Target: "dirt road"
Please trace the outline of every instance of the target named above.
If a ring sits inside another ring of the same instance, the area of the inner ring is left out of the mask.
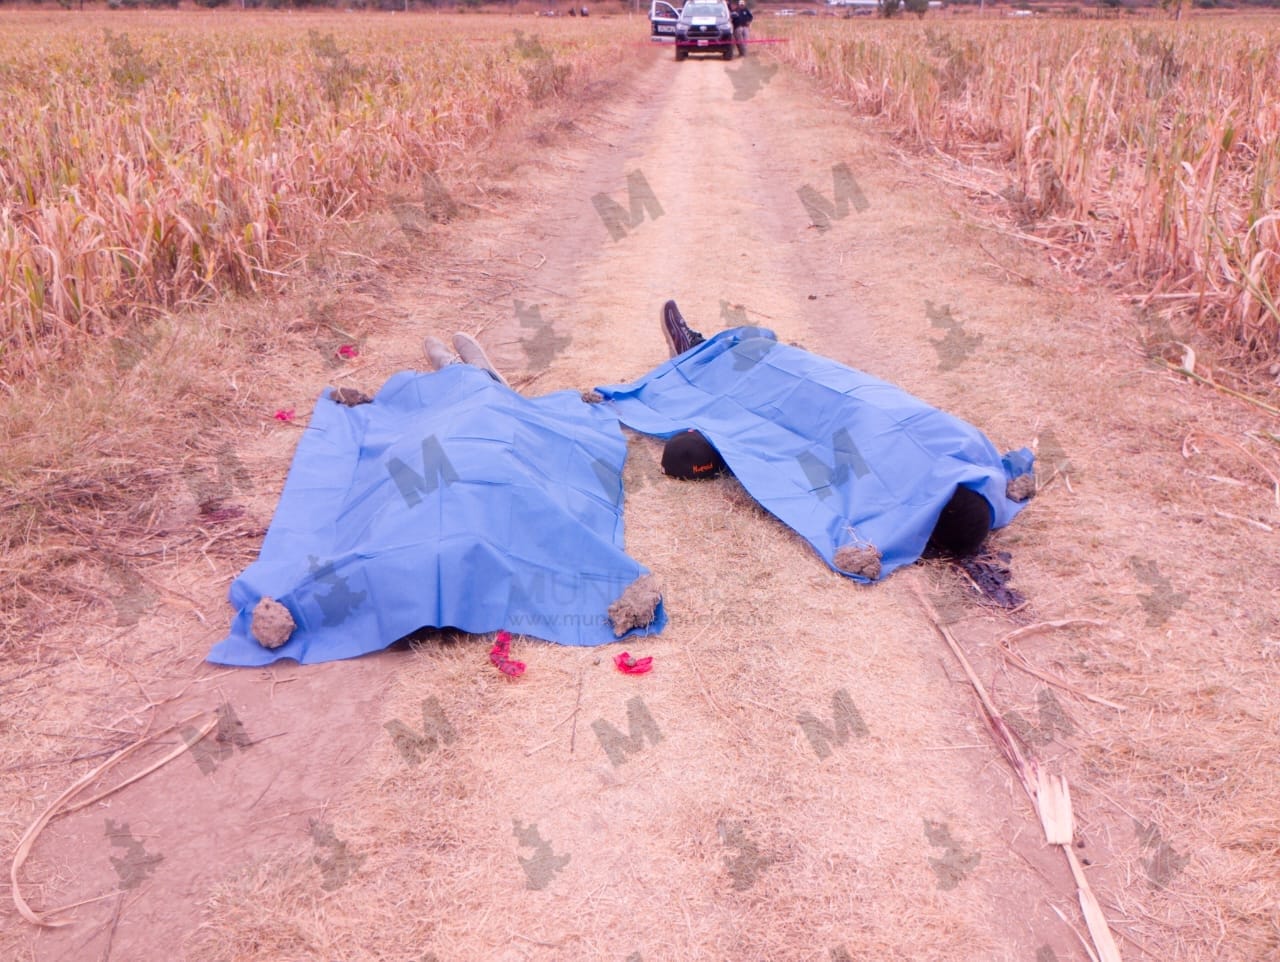
[[[1043,491],[993,545],[1007,552],[1028,606],[1013,616],[986,611],[952,568],[919,566],[867,587],[841,579],[728,479],[694,486],[664,480],[653,441],[633,439],[627,473],[627,550],[663,578],[670,628],[629,650],[655,658],[650,676],[619,675],[606,651],[517,643],[529,673],[512,683],[488,666],[486,641],[437,639],[350,663],[225,673],[199,662],[227,619],[223,590],[193,570],[173,574],[208,622],[168,607],[145,620],[115,663],[120,684],[131,675],[170,720],[225,703],[224,740],[47,829],[24,873],[29,898],[45,906],[111,894],[70,914],[74,927],[12,937],[30,959],[357,960],[935,960],[1019,962],[1083,959],[1086,934],[1066,861],[1046,844],[1031,806],[990,739],[969,686],[920,604],[923,594],[962,640],[1005,717],[1038,756],[1072,782],[1080,856],[1127,958],[1258,959],[1275,890],[1260,867],[1263,841],[1243,824],[1263,812],[1269,770],[1246,773],[1237,755],[1276,723],[1276,510],[1264,477],[1209,435],[1238,436],[1257,416],[1153,370],[1136,348],[1128,307],[1055,273],[1045,257],[989,228],[995,221],[913,159],[766,56],[680,63],[658,49],[596,113],[535,135],[503,182],[457,183],[463,217],[408,232],[392,213],[362,232],[388,238],[354,288],[378,306],[359,372],[344,381],[369,390],[418,359],[421,336],[472,330],[524,394],[632,380],[666,357],[656,317],[669,296],[703,332],[748,322],[893,382],[983,428],[1002,451],[1038,442]],[[244,497],[266,519],[297,435],[281,428],[237,449],[260,484]],[[301,353],[280,357],[280,380],[259,388],[266,406],[292,375],[295,398],[313,398],[334,373]],[[995,642],[1022,624],[1088,618],[1100,625],[1044,630],[1017,645],[1038,677],[1016,667]]]

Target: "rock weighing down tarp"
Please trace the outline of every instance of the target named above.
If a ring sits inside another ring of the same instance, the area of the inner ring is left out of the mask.
[[[404,372],[389,379],[372,403],[346,407],[322,396],[299,446],[259,557],[231,586],[230,599],[236,613],[229,635],[212,649],[209,661],[254,667],[289,657],[305,664],[350,657],[383,648],[420,627],[452,626],[474,634],[508,630],[568,645],[595,645],[616,640],[606,611],[627,586],[647,571],[623,551],[621,472],[627,448],[615,416],[603,406],[585,404],[575,391],[529,400],[500,385],[475,366],[453,365],[433,374]],[[252,611],[263,596],[275,598],[287,607],[297,626],[284,646],[273,650],[256,643],[251,632]],[[654,623],[640,633],[661,631],[666,613],[659,607]]]
[[[959,485],[969,487],[990,502],[993,529],[1006,525],[1023,506],[1005,494],[1010,480],[1031,470],[1032,454],[1026,448],[1002,457],[981,431],[886,382],[804,350],[778,343],[772,330],[744,327],[726,330],[649,373],[634,384],[597,388],[625,425],[646,434],[667,437],[692,427],[706,435],[744,487],[760,504],[806,539],[831,567],[840,572],[834,556],[841,547],[872,545],[881,554],[881,577],[920,558],[940,513]]]

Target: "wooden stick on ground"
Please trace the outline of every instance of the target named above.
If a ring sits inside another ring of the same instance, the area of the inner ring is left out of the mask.
[[[948,629],[941,623],[936,611],[917,586],[914,586],[915,593],[927,616],[959,662],[975,691],[984,710],[984,715],[998,746],[1013,768],[1028,795],[1034,803],[1036,798],[1035,789],[1029,764],[969,661]]]
[[[1055,677],[1034,667],[1019,654],[1006,646],[1000,646],[1001,653],[1011,665],[1047,683],[1058,687],[1079,697],[1111,708],[1118,711],[1124,711],[1124,707],[1118,704],[1091,694],[1061,679]]]
[[[1072,871],[1082,912],[1100,962],[1121,962],[1121,957],[1101,907],[1071,847],[1074,830],[1069,792],[1065,778],[1045,773],[1034,756],[1024,754],[1004,722],[985,688],[949,630],[941,622],[934,608],[917,585],[912,587],[927,617],[959,661],[979,699],[990,731],[997,745],[1010,763],[1036,809],[1048,841],[1062,850]]]
[[[1079,619],[1067,619],[1043,621],[1021,627],[1010,632],[1000,639],[999,644],[1003,646],[1009,646],[1014,642],[1049,629],[1054,629],[1079,625],[1105,626],[1105,622],[1093,619],[1077,618]]]
[[[1011,647],[1014,642],[1049,629],[1055,629],[1080,625],[1103,626],[1106,622],[1081,618],[1044,621],[1016,629],[1003,636],[998,643],[1002,653],[1011,664],[1049,684],[1059,687],[1081,698],[1105,705],[1119,711],[1124,711],[1123,706],[1086,692],[1075,686],[1035,668]]]
[[[1101,962],[1121,962],[1121,956],[1109,929],[1104,913],[1071,847],[1067,845],[1063,849],[1077,885],[1079,902],[1090,934],[1098,951]]]
[[[1154,360],[1173,372],[1184,376],[1234,398],[1242,400],[1274,415],[1280,415],[1280,409],[1247,394],[1228,388],[1198,374],[1184,366],[1175,365],[1161,358],[1154,358]]]

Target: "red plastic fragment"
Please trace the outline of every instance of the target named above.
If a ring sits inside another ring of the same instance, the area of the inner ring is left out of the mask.
[[[351,359],[359,356],[359,351],[355,345],[347,344],[342,344],[337,350],[337,356],[344,359]]]
[[[294,420],[295,416],[295,409],[280,409],[275,412],[274,417],[277,420],[284,422],[289,422]]]
[[[505,631],[499,631],[489,655],[491,663],[505,675],[509,677],[516,677],[523,674],[526,669],[525,663],[510,658],[511,635]]]
[[[638,675],[647,673],[652,670],[652,656],[635,659],[627,652],[623,652],[614,657],[614,663],[618,670],[626,674]]]

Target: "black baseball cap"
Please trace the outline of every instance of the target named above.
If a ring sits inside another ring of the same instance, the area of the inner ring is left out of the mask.
[[[699,480],[716,477],[724,471],[725,463],[718,452],[700,432],[690,429],[672,437],[665,445],[661,462],[664,473],[671,477],[686,480]]]

